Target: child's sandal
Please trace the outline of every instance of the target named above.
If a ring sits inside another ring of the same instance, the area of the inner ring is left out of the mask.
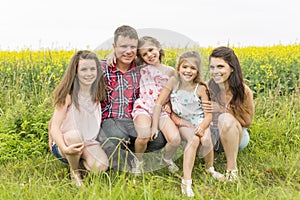
[[[192,189],[192,180],[186,180],[182,179],[181,190],[183,195],[187,196],[188,197],[194,197],[194,193]]]
[[[77,170],[71,170],[70,173],[70,177],[73,182],[76,186],[76,187],[80,188],[79,187],[83,186],[83,184],[80,172]]]
[[[210,167],[210,168],[206,170],[206,171],[210,173],[210,174],[213,178],[218,180],[222,182],[224,182],[226,180],[224,175],[219,172],[215,171],[214,168],[215,167]]]
[[[234,182],[238,180],[238,170],[234,169],[236,170],[226,170],[226,176],[225,174],[226,180],[226,181],[230,182]]]

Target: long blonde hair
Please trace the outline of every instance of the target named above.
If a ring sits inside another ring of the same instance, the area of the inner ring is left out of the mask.
[[[179,82],[179,86],[181,83],[181,81],[179,73],[178,74],[181,64],[182,66],[183,61],[188,61],[188,59],[193,58],[195,62],[197,69],[197,75],[193,81],[193,83],[198,84],[205,86],[208,97],[210,96],[209,93],[207,85],[204,82],[202,76],[203,73],[202,64],[201,56],[200,56],[199,52],[195,51],[186,51],[181,54],[177,62],[176,66],[176,70]]]
[[[195,59],[195,63],[197,68],[197,75],[195,79],[192,81],[195,83],[205,83],[202,80],[202,61],[200,55],[197,51],[186,51],[181,54],[177,62],[176,69],[177,73],[178,72],[180,67],[183,62],[183,61],[187,61],[189,58],[193,58]]]

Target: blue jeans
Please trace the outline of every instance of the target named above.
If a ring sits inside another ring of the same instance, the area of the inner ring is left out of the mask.
[[[68,162],[66,158],[63,158],[58,149],[58,147],[54,142],[52,145],[52,151],[55,157],[59,159],[61,161],[65,163],[69,163]]]
[[[223,152],[224,150],[224,149],[220,140],[220,136],[219,131],[218,129],[214,129],[210,128],[211,133],[214,138],[215,138],[214,145],[214,150],[217,152]],[[247,128],[243,128],[243,137],[239,145],[239,150],[241,150],[245,148],[248,144],[250,140],[250,138],[249,134],[247,130]]]

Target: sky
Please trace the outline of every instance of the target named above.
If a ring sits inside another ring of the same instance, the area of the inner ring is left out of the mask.
[[[129,25],[137,29],[150,28],[166,29],[185,35],[203,47],[214,47],[222,45],[229,45],[241,47],[246,46],[271,46],[279,44],[300,44],[300,0],[177,0],[153,0],[149,1],[139,0],[43,0],[2,0],[0,8],[0,50],[19,50],[27,48],[35,50],[43,48],[56,49],[94,49],[104,42],[112,37],[115,29],[124,24]]]

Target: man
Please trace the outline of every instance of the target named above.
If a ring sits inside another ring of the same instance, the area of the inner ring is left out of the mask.
[[[134,145],[134,141],[137,136],[131,114],[134,102],[138,98],[139,94],[140,70],[135,64],[135,58],[137,53],[138,39],[137,31],[134,28],[124,25],[119,27],[115,30],[113,47],[114,49],[114,55],[117,61],[111,67],[106,60],[101,61],[106,81],[107,100],[102,102],[101,101],[102,113],[102,125],[99,136],[99,141],[102,143],[103,147],[109,158],[112,158],[112,167],[115,169],[122,169],[127,166],[127,156],[131,157],[133,155],[127,154],[126,147],[132,148]],[[166,143],[164,136],[160,132],[157,138],[149,143],[146,151],[152,152],[163,148]],[[117,148],[121,146],[121,151]]]

